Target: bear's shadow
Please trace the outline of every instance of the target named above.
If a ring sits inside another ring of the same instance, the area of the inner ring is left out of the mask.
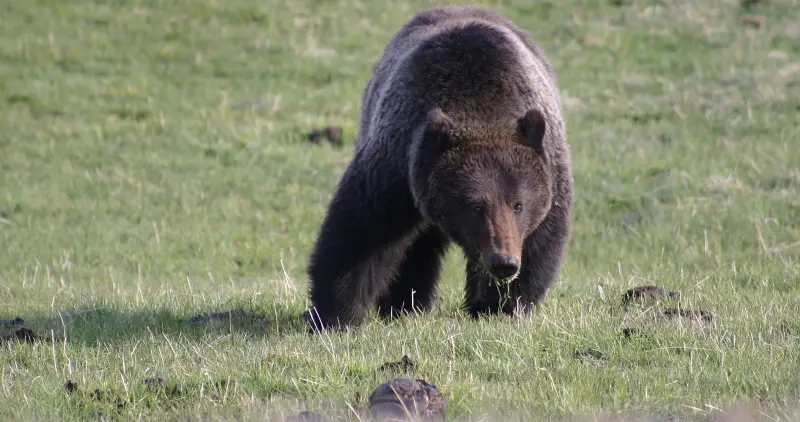
[[[9,340],[19,337],[25,341],[52,341],[61,342],[65,337],[70,344],[97,346],[119,343],[135,342],[141,338],[172,337],[179,335],[183,338],[193,340],[230,335],[242,335],[253,338],[274,337],[307,332],[308,326],[303,312],[288,309],[252,310],[234,306],[189,314],[177,314],[171,309],[118,310],[99,305],[58,311],[51,314],[43,314],[4,316],[0,321],[0,339]],[[30,333],[26,336],[19,336],[20,332]]]

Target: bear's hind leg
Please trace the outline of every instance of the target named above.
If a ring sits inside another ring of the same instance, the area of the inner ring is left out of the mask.
[[[380,315],[385,318],[389,318],[411,311],[425,311],[429,309],[436,297],[436,286],[440,276],[441,268],[441,260],[446,252],[449,241],[445,235],[437,228],[431,227],[422,232],[413,242],[400,266],[396,279],[390,285],[388,291],[381,295],[377,303]]]
[[[308,272],[312,307],[309,311],[309,321],[313,330],[359,326],[378,296],[384,293],[404,256],[421,219],[407,186],[402,178],[393,178],[386,172],[378,179],[354,162],[346,171],[329,206],[310,259]]]

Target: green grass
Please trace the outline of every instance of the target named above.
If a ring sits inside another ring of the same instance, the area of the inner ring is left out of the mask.
[[[539,312],[529,318],[468,320],[459,308],[464,265],[455,248],[447,258],[441,301],[431,314],[384,323],[374,317],[360,331],[312,336],[303,327],[307,258],[336,182],[353,153],[362,89],[385,45],[404,22],[431,1],[193,0],[9,0],[0,5],[0,319],[24,318],[26,326],[47,337],[68,337],[68,342],[22,344],[0,341],[0,419],[84,419],[101,413],[133,419],[254,419],[309,410],[352,418],[375,386],[400,373],[379,373],[379,365],[407,354],[419,365],[410,375],[434,383],[446,398],[449,419],[521,414],[523,420],[569,418],[602,411],[706,418],[711,412],[741,403],[785,419],[800,419],[800,148],[800,1],[766,0],[746,7],[735,0],[478,2],[506,15],[535,36],[558,72],[574,166],[576,197],[569,252],[558,283]],[[658,284],[683,293],[680,305],[714,312],[718,321],[712,326],[658,316],[663,305],[620,307],[621,293],[640,284]],[[304,145],[304,132],[327,124],[344,127],[346,148]],[[254,315],[200,327],[180,322],[196,313],[243,309]],[[149,377],[162,377],[181,391],[165,398],[141,384]],[[88,397],[93,389],[108,389],[129,403],[124,408]],[[624,327],[641,327],[647,335],[626,339],[619,334]],[[746,15],[765,18],[760,28],[741,22]],[[62,386],[70,379],[83,391],[70,396]],[[580,358],[588,348],[602,352],[602,359]]]

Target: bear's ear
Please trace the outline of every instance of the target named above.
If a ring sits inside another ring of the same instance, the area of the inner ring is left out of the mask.
[[[545,118],[541,111],[537,109],[529,109],[524,116],[519,119],[518,124],[521,135],[526,145],[534,149],[543,161],[547,162],[547,156],[544,150],[543,143],[546,127],[546,123]]]
[[[447,134],[451,130],[453,123],[449,116],[448,116],[438,107],[434,107],[427,113],[427,125],[426,130],[429,132],[435,132],[439,134]]]
[[[412,142],[409,160],[409,166],[412,192],[418,207],[422,213],[430,218],[435,218],[429,215],[429,209],[433,207],[431,198],[432,174],[442,156],[453,147],[452,131],[454,127],[452,119],[448,116],[438,107],[434,107],[425,116],[421,125],[422,129],[421,136],[416,137]]]
[[[425,148],[431,155],[436,156],[443,153],[451,147],[452,143],[450,135],[454,125],[452,119],[447,115],[439,107],[435,107],[427,113],[424,135]]]

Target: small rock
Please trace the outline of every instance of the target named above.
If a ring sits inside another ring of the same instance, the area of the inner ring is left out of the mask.
[[[106,396],[110,396],[112,394],[110,390],[100,391],[102,390],[96,389],[91,393],[90,394],[90,398],[97,401],[104,401],[106,398]]]
[[[381,372],[393,370],[398,370],[404,372],[408,372],[416,368],[416,364],[405,354],[399,361],[395,362],[387,362],[382,365],[379,369]]]
[[[622,297],[622,303],[627,304],[635,300],[643,301],[649,298],[659,300],[669,299],[674,300],[680,299],[680,293],[669,291],[662,287],[653,285],[646,285],[633,288],[625,292]]]
[[[380,420],[398,420],[402,421],[409,420],[409,416],[413,419],[427,421],[444,420],[445,414],[445,402],[443,397],[435,387],[424,380],[414,380],[407,378],[394,378],[379,386],[372,393],[369,398],[369,409],[373,418]]]
[[[685,309],[672,307],[673,308],[668,308],[663,311],[663,314],[668,317],[675,317],[677,316],[687,318],[693,318],[700,321],[710,324],[715,324],[715,315],[710,312],[702,310]]]

